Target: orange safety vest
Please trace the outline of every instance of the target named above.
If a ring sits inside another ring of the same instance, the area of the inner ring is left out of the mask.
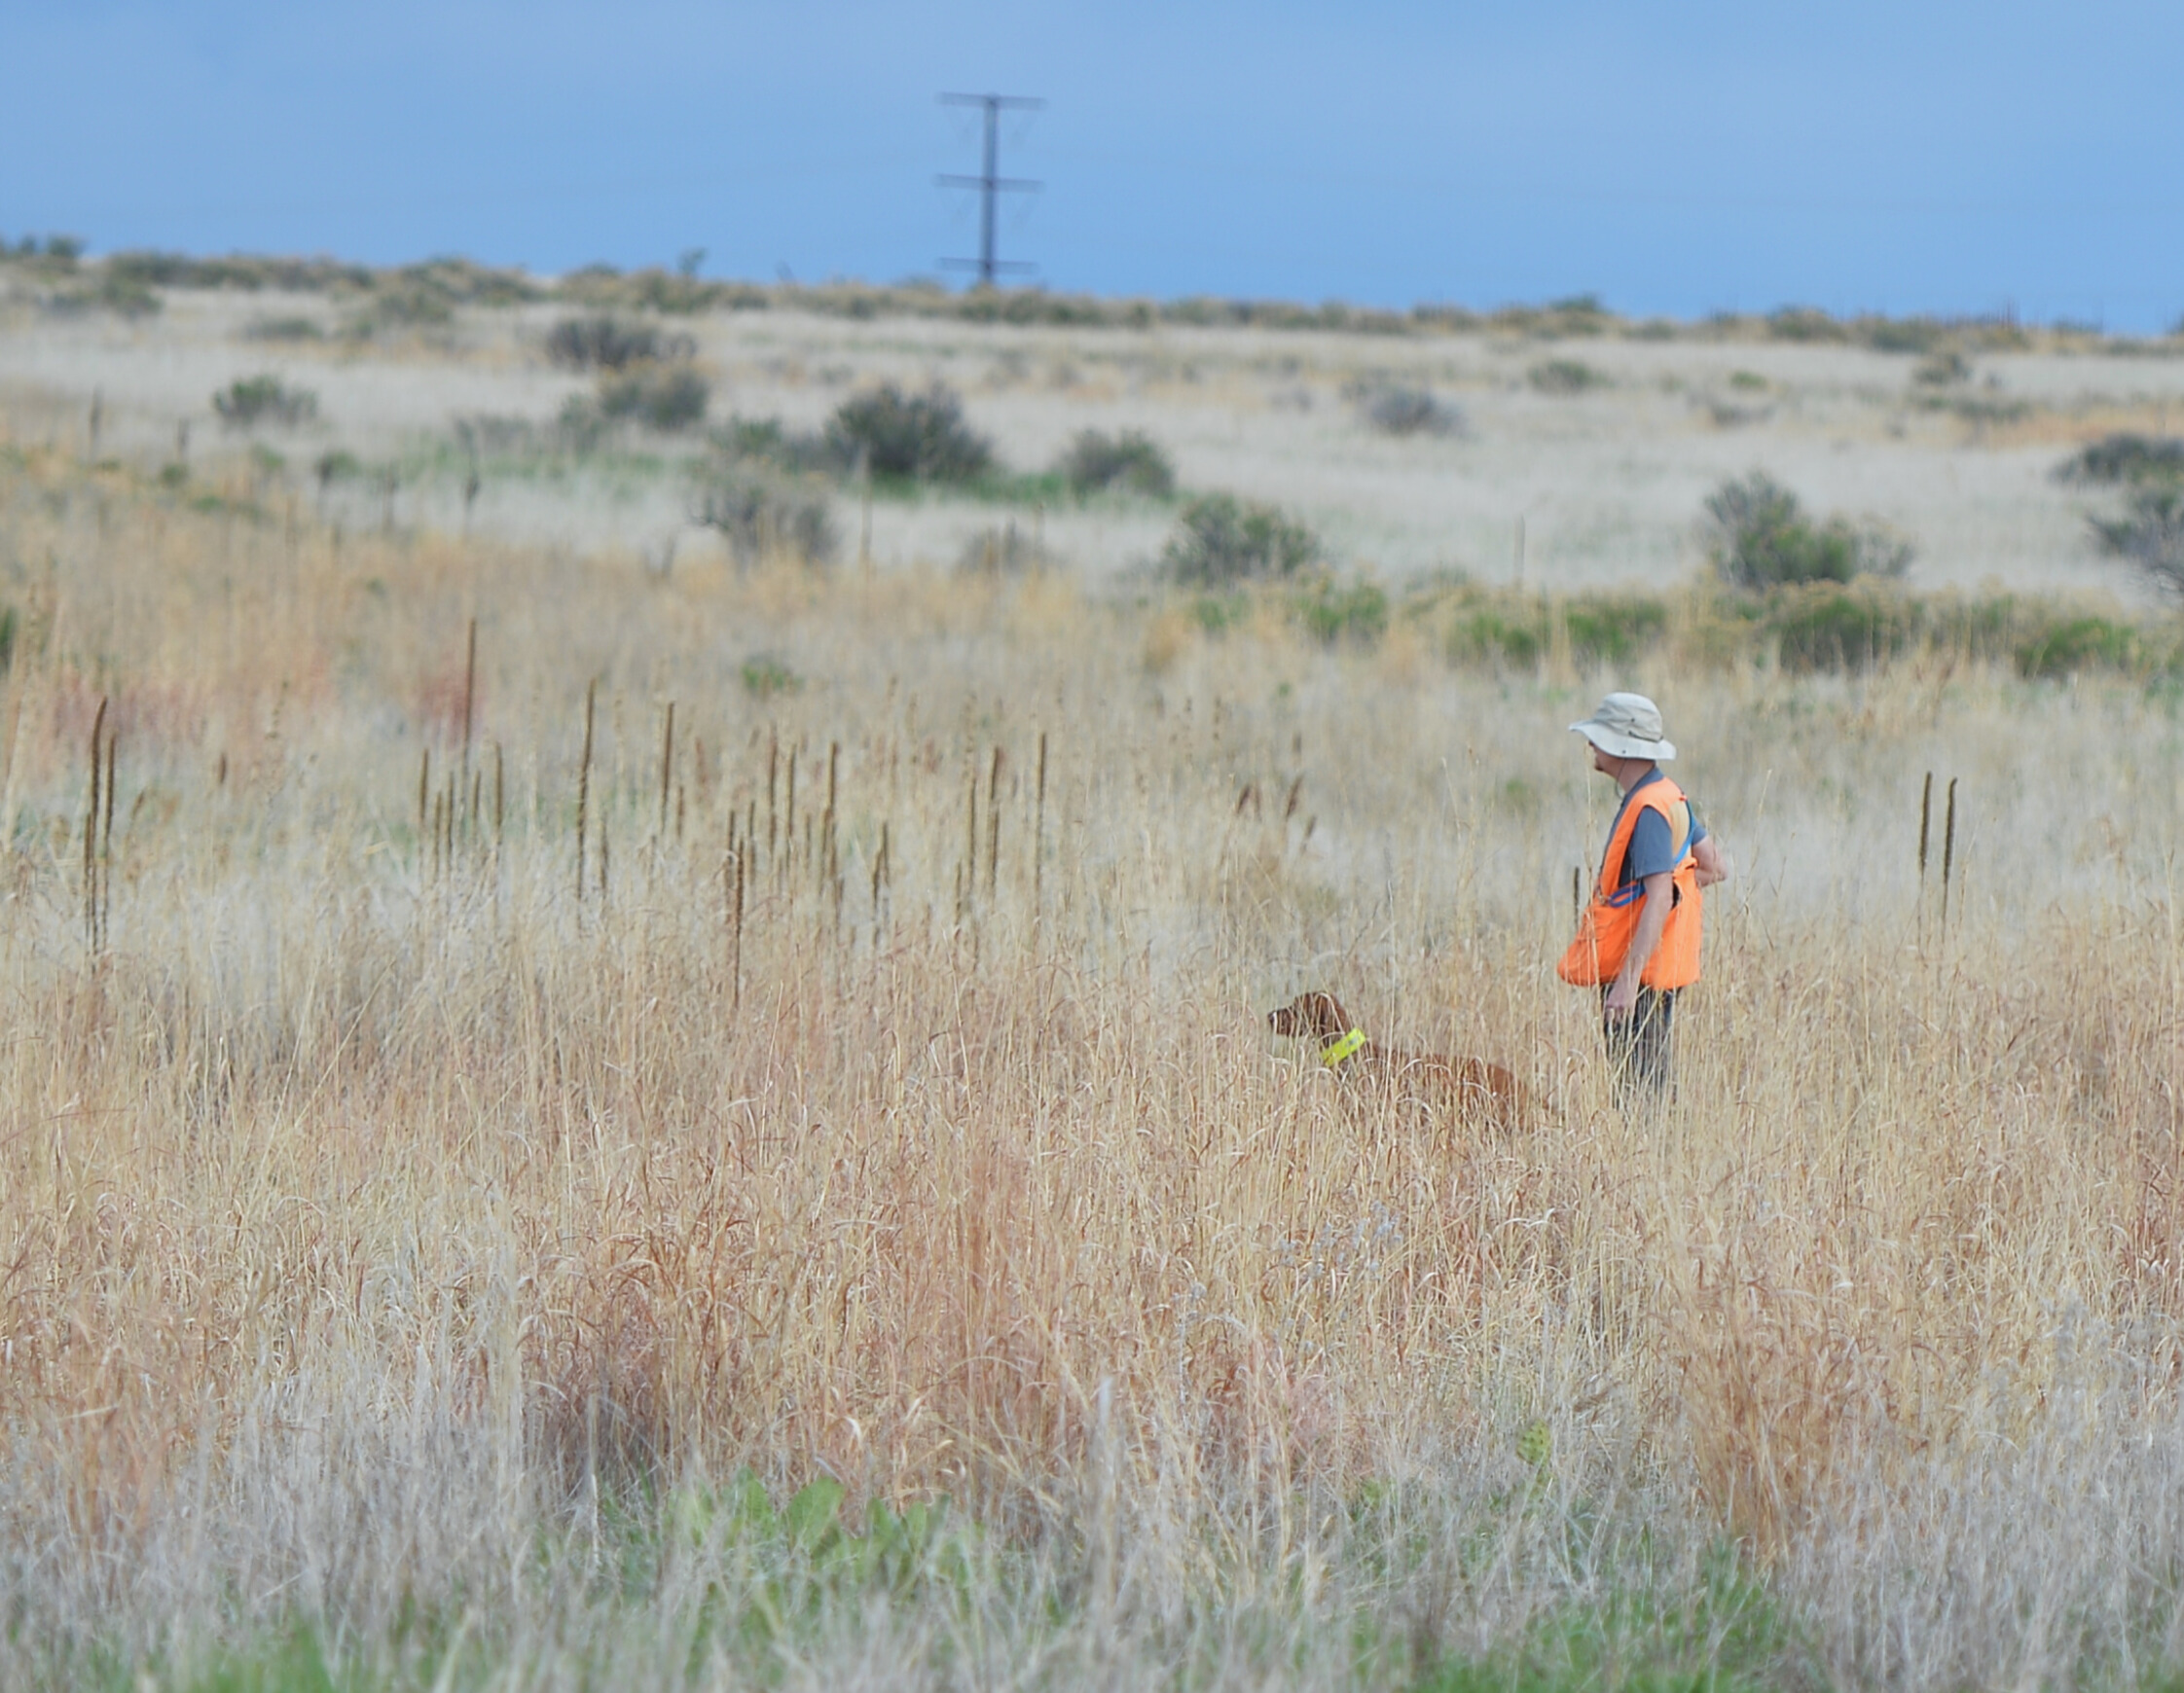
[[[1664,774],[1633,789],[1607,846],[1590,903],[1581,919],[1579,932],[1558,965],[1558,975],[1572,985],[1590,987],[1612,982],[1621,970],[1646,903],[1643,883],[1620,883],[1623,861],[1640,812],[1650,809],[1661,814],[1670,827],[1673,855],[1670,915],[1654,954],[1640,976],[1642,985],[1659,991],[1677,990],[1698,979],[1702,900],[1692,844],[1693,822],[1690,802]]]

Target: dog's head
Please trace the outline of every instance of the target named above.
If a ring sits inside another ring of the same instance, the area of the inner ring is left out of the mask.
[[[1346,1011],[1332,994],[1323,991],[1307,991],[1298,995],[1292,1003],[1268,1014],[1269,1025],[1278,1035],[1312,1038],[1324,1042],[1335,1040],[1347,1033],[1351,1026]]]

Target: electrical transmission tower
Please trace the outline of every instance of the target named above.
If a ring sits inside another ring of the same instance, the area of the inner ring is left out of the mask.
[[[980,250],[978,259],[942,258],[942,267],[976,268],[981,285],[992,287],[1000,270],[1022,271],[1036,268],[1023,262],[1004,263],[996,258],[996,196],[1001,192],[1036,192],[1042,184],[1029,179],[1001,178],[998,173],[1000,112],[1004,108],[1037,110],[1046,104],[1041,98],[996,94],[943,93],[938,97],[944,105],[982,107],[983,111],[983,172],[976,176],[942,174],[935,179],[939,186],[954,188],[978,188],[981,192]]]

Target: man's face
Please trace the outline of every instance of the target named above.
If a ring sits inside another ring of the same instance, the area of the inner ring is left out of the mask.
[[[1588,741],[1587,745],[1590,751],[1592,768],[1597,772],[1620,778],[1621,760],[1605,752],[1597,746]]]

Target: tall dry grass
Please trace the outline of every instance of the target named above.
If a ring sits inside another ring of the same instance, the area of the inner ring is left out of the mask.
[[[1853,684],[1739,673],[1646,675],[1740,875],[1710,905],[1707,980],[1686,1008],[1677,1099],[1638,1121],[1610,1108],[1586,1001],[1551,981],[1575,865],[1598,848],[1610,802],[1564,730],[1604,677],[1501,683],[1447,673],[1401,631],[1376,654],[1322,651],[1268,628],[1211,641],[1057,579],[680,574],[435,541],[340,538],[292,512],[201,514],[38,451],[0,468],[0,552],[23,624],[6,684],[0,1321],[7,1679],[206,1675],[300,1630],[355,1681],[935,1683],[1393,1684],[1473,1658],[1614,1683],[1656,1671],[1905,1687],[2141,1678],[2179,1662],[2176,730],[2174,700],[1908,667]],[[1456,1135],[1344,1094],[1262,1028],[1266,1006],[1325,984],[1387,1039],[1510,1061],[1550,1102],[1528,1134]],[[847,1487],[842,1523],[944,1495],[975,1531],[907,1584],[842,1584],[718,1504],[742,1465],[779,1499],[821,1474]],[[1924,773],[1961,782],[1948,913],[1915,847]],[[104,702],[117,805],[86,925],[88,746]]]

